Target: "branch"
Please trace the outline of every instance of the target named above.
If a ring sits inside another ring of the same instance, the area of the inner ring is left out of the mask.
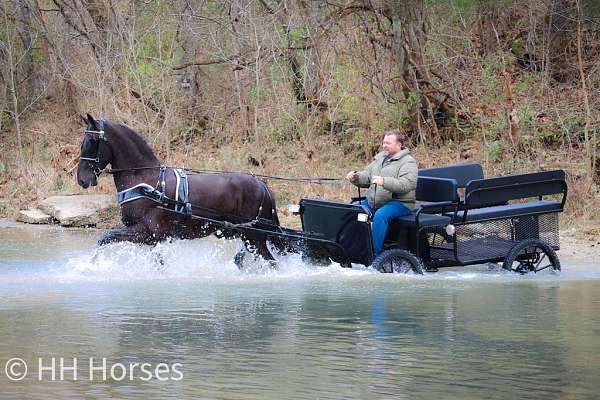
[[[157,113],[162,116],[162,112],[160,108],[155,104],[151,101],[147,99],[143,99],[141,94],[133,90],[130,90],[131,95],[135,98],[139,100],[145,105],[149,108]]]

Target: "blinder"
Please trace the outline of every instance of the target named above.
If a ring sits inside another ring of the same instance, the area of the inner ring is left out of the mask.
[[[89,140],[93,141],[93,152],[86,152],[85,155],[82,150],[79,159],[80,160],[90,161],[90,166],[93,171],[98,177],[102,172],[100,165],[100,150],[101,142],[107,142],[104,129],[104,121],[100,120],[101,121],[97,121],[100,125],[100,130],[96,130],[86,129],[84,132],[85,135],[89,135]]]

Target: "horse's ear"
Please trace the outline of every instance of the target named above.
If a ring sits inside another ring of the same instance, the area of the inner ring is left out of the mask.
[[[97,125],[95,120],[88,112],[87,115],[87,122],[89,125],[91,129],[97,129]]]
[[[81,115],[79,115],[79,116],[84,123],[85,124],[86,124],[87,126],[88,122],[87,118]]]

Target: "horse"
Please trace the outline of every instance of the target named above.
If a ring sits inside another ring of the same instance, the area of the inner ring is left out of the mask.
[[[275,261],[267,246],[266,234],[250,229],[226,229],[234,224],[245,224],[251,227],[253,222],[263,222],[272,227],[279,226],[275,200],[272,192],[263,181],[247,173],[190,174],[184,177],[187,181],[187,209],[176,212],[166,208],[162,199],[176,199],[182,178],[180,170],[163,166],[143,138],[129,127],[105,119],[97,120],[87,113],[87,118],[83,118],[86,126],[81,145],[77,174],[77,182],[84,189],[96,185],[102,172],[112,172],[120,203],[121,217],[124,228],[105,231],[98,241],[99,247],[114,242],[126,241],[141,244],[154,245],[171,237],[183,239],[201,238],[216,233],[218,237],[241,237],[245,247],[236,254],[234,261],[240,267],[246,253],[250,252],[261,257],[274,265]],[[135,195],[140,188],[158,193],[158,199]],[[127,198],[121,194],[129,192],[135,194]],[[111,169],[106,171],[110,163]]]

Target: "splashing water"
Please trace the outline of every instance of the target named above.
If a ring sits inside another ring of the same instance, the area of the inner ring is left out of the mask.
[[[600,268],[589,268],[589,263],[582,264],[563,259],[563,271],[558,274],[546,274],[540,277],[533,274],[523,276],[505,271],[498,265],[483,265],[460,268],[446,268],[437,273],[428,273],[422,276],[382,274],[355,264],[352,269],[342,268],[337,262],[325,267],[304,263],[300,254],[276,255],[277,268],[262,260],[246,257],[242,271],[234,264],[233,257],[242,246],[240,240],[219,240],[212,238],[193,240],[169,240],[154,246],[139,245],[127,242],[111,244],[100,248],[95,247],[95,236],[88,233],[49,232],[36,234],[26,239],[3,234],[0,254],[5,253],[8,257],[0,257],[0,283],[46,283],[133,281],[202,281],[222,283],[274,281],[307,279],[330,280],[358,279],[368,281],[413,281],[419,282],[442,281],[504,281],[600,279]]]

